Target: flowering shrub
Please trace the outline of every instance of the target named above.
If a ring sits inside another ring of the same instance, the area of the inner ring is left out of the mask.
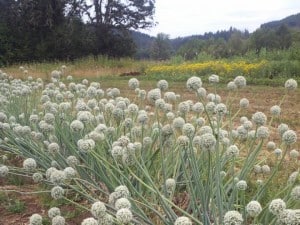
[[[255,73],[262,69],[268,62],[264,60],[257,63],[248,63],[244,61],[231,62],[219,61],[210,61],[195,63],[186,63],[178,65],[159,65],[150,67],[146,71],[147,74],[168,74],[172,75],[185,74],[202,74],[217,73],[221,75],[241,73],[246,75]],[[210,83],[218,80],[216,76],[210,78]],[[293,84],[288,83],[287,85],[292,86]]]
[[[0,178],[4,179],[12,173],[31,177],[35,183],[43,182],[49,186],[49,193],[54,200],[66,199],[71,203],[74,193],[91,202],[90,210],[92,217],[83,220],[81,224],[205,224],[299,224],[299,171],[295,171],[279,181],[283,184],[276,188],[273,184],[284,162],[290,157],[293,163],[298,163],[299,153],[296,149],[297,133],[284,124],[274,127],[273,117],[279,118],[281,113],[280,103],[271,109],[271,115],[264,112],[255,112],[249,120],[246,116],[249,103],[248,99],[241,99],[237,113],[233,109],[233,104],[230,98],[225,103],[217,93],[208,93],[199,77],[194,76],[187,80],[186,89],[195,94],[195,99],[181,99],[179,95],[169,90],[169,83],[165,80],[158,81],[156,88],[146,92],[137,79],[130,79],[128,85],[135,97],[130,99],[122,95],[122,91],[116,88],[102,89],[100,83],[84,80],[80,83],[75,83],[68,76],[67,83],[62,82],[62,73],[53,71],[51,82],[45,84],[41,79],[17,80],[0,71],[0,148],[10,153],[19,155],[24,158],[23,168],[17,168],[0,164]],[[227,85],[230,93],[246,86],[246,79],[242,76],[238,76]],[[54,224],[66,224],[58,208],[51,208],[48,213]],[[298,87],[296,80],[289,80],[286,84],[286,96]],[[209,81],[216,92],[220,76],[211,75]],[[42,217],[35,213],[29,220],[31,224],[41,224]],[[265,151],[274,151],[274,155],[267,161],[264,155]],[[276,132],[276,140],[270,137],[271,132]],[[20,104],[21,109],[16,109],[15,104]],[[182,197],[186,203],[181,204]]]

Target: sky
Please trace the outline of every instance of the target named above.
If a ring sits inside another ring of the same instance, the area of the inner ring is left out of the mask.
[[[275,20],[279,20],[293,14],[300,13],[300,0],[156,0],[154,20],[158,23],[155,27],[147,30],[143,30],[142,32],[154,36],[161,32],[168,34],[171,38],[182,37],[195,34],[203,34],[206,32],[215,32],[219,30],[228,30],[231,26],[238,29],[243,30],[247,29],[248,31],[252,32],[259,28],[261,24]]]

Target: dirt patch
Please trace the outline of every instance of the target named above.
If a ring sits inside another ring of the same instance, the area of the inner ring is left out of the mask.
[[[38,185],[33,185],[27,184],[22,186],[8,185],[4,185],[0,186],[0,197],[1,195],[0,204],[0,225],[28,225],[30,216],[35,213],[40,214],[43,218],[46,224],[51,224],[51,220],[48,216],[47,213],[50,207],[43,205],[43,202],[38,194],[31,194],[29,193],[38,190]],[[70,204],[66,205],[58,206],[60,209],[62,214],[66,219],[66,223],[69,225],[76,225],[81,223],[84,218],[91,216],[89,212],[77,208],[73,205]],[[16,202],[25,205],[20,212],[15,212],[10,206],[11,204],[12,208]],[[8,192],[4,190],[9,190]]]

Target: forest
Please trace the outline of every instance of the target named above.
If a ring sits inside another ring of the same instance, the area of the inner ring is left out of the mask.
[[[95,56],[104,55],[112,58],[129,57],[140,59],[167,60],[174,56],[180,56],[183,60],[206,59],[217,59],[244,56],[251,54],[258,55],[262,52],[269,52],[288,51],[289,59],[298,61],[300,45],[300,14],[293,15],[278,21],[272,21],[261,25],[259,29],[251,33],[247,30],[242,31],[232,27],[214,33],[210,32],[200,35],[195,35],[170,39],[168,34],[160,33],[155,37],[142,33],[143,29],[155,26],[156,21],[152,20],[155,12],[155,0],[130,1],[126,4],[116,1],[95,0],[90,2],[83,0],[55,0],[51,1],[35,0],[0,0],[0,66],[10,65],[14,63],[51,61],[58,60],[72,60],[88,56]]]

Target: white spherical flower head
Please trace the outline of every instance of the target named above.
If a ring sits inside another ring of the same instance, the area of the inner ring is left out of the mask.
[[[57,216],[60,216],[61,214],[61,213],[60,209],[56,207],[53,207],[49,209],[48,212],[48,217],[52,219],[53,218]]]
[[[292,189],[291,194],[291,198],[296,201],[299,201],[300,203],[300,185],[299,185],[297,186],[296,186]]]
[[[279,116],[281,112],[281,110],[280,106],[276,105],[275,105],[271,107],[270,110],[271,114],[274,116]]]
[[[261,166],[257,164],[256,166],[255,164],[253,168],[254,172],[254,173],[258,174],[262,172],[262,170]]]
[[[246,121],[242,124],[243,126],[246,130],[250,130],[253,126],[252,122],[248,120]]]
[[[189,142],[189,138],[188,137],[184,135],[181,135],[177,138],[176,143],[179,144],[177,145],[182,147],[184,148],[188,147]]]
[[[99,220],[98,221],[98,225],[114,225],[115,223],[114,224],[114,219],[112,215],[111,217],[111,215],[107,213],[106,215]]]
[[[195,128],[192,124],[188,123],[185,123],[182,128],[182,133],[188,137],[193,137],[195,132]]]
[[[246,79],[242,76],[237,76],[234,80],[235,85],[239,88],[242,88],[246,86]]]
[[[52,143],[50,143],[47,148],[48,148],[48,150],[51,154],[55,154],[59,152],[60,148],[58,144],[54,142]]]
[[[67,164],[72,167],[74,167],[79,164],[79,162],[77,158],[75,157],[77,156],[68,156],[66,160]]]
[[[110,92],[110,95],[114,98],[118,97],[120,94],[120,90],[117,88],[112,88]]]
[[[249,216],[252,217],[256,217],[261,213],[262,209],[262,208],[259,202],[257,201],[251,201],[247,204],[246,209],[246,211]]]
[[[291,158],[296,159],[300,156],[299,150],[298,152],[296,149],[292,149],[294,150],[291,150],[289,154]]]
[[[200,136],[200,146],[202,150],[207,151],[213,151],[216,144],[216,139],[214,135],[210,133],[207,133]]]
[[[30,224],[31,225],[42,225],[42,216],[38,214],[33,214],[30,218],[29,220]]]
[[[93,150],[95,146],[95,141],[92,139],[82,139],[78,140],[77,144],[78,148],[81,152],[86,153]]]
[[[286,208],[286,203],[281,199],[276,199],[272,200],[270,204],[268,210],[269,208],[269,210],[273,215],[277,215],[283,212]]]
[[[190,108],[190,106],[188,102],[186,101],[182,102],[181,101],[178,105],[178,108],[179,112],[183,113],[184,114],[188,112],[189,112]]]
[[[166,108],[166,104],[164,100],[162,99],[157,99],[155,102],[155,107],[161,110],[164,110]]]
[[[292,184],[296,182],[298,178],[299,181],[300,180],[299,173],[300,172],[296,171],[294,172],[289,176],[288,181],[287,183],[290,184]]]
[[[274,150],[276,148],[276,144],[272,141],[269,141],[267,144],[267,149],[270,150]]]
[[[65,218],[59,215],[57,217],[56,215],[53,219],[52,217],[52,225],[65,225]]]
[[[147,94],[147,98],[148,100],[151,104],[155,104],[155,102],[156,100],[161,98],[161,90],[158,88],[150,90]]]
[[[199,127],[202,127],[205,123],[205,119],[202,117],[198,117],[200,118],[197,118],[195,122],[197,123],[195,124]]]
[[[221,103],[217,104],[215,108],[215,112],[218,114],[216,115],[223,116],[227,113],[227,108],[225,104]]]
[[[98,221],[95,219],[91,217],[89,218],[87,218],[82,221],[81,225],[99,225]]]
[[[67,81],[72,81],[73,79],[74,78],[70,75],[67,76]]]
[[[289,128],[287,124],[283,123],[281,123],[278,127],[277,129],[281,137],[282,137],[283,134],[288,130],[289,130]]]
[[[172,124],[174,129],[182,129],[183,125],[185,124],[185,120],[181,117],[177,117],[173,120]]]
[[[54,69],[51,73],[51,77],[55,79],[59,79],[61,75],[61,71],[55,70]]]
[[[288,90],[295,90],[297,87],[297,81],[293,79],[288,79],[285,83],[285,88]]]
[[[269,137],[269,131],[268,127],[262,126],[260,126],[257,130],[256,137],[257,135],[257,138],[261,139],[265,139]]]
[[[158,80],[157,87],[158,88],[162,91],[166,91],[168,88],[168,82],[165,80],[160,80],[159,82]]]
[[[50,181],[53,183],[59,185],[57,184],[62,184],[66,178],[65,175],[64,171],[59,170],[55,170],[51,173],[50,177]]]
[[[139,88],[139,83],[138,79],[134,78],[132,78],[128,81],[128,85],[131,90],[136,90],[134,89]]]
[[[227,84],[227,89],[231,91],[238,89],[237,88],[237,84],[236,86],[235,82],[231,81]]]
[[[248,121],[248,118],[246,116],[242,116],[240,119],[240,123],[243,124]]]
[[[106,214],[106,207],[104,203],[100,201],[96,201],[98,202],[93,203],[91,207],[91,212],[94,217],[98,219],[99,219],[105,216]]]
[[[277,147],[274,151],[274,153],[276,157],[280,157],[282,154],[282,150],[278,148]]]
[[[165,185],[168,193],[173,193],[175,189],[176,185],[176,180],[172,178],[168,178],[165,182]]]
[[[64,194],[64,190],[63,188],[59,186],[56,186],[51,189],[51,194],[52,198],[56,200],[59,199],[63,198]]]
[[[233,211],[229,211],[225,213],[224,218],[224,225],[242,225],[243,221],[243,218],[241,214],[237,211],[231,210]]]
[[[198,97],[199,97],[204,99],[206,97],[206,93],[207,93],[206,89],[202,87],[201,87],[199,88],[198,88],[196,92]]]
[[[131,204],[129,200],[126,198],[118,198],[120,199],[116,200],[115,205],[116,210],[118,210],[124,208],[130,209],[131,208]]]
[[[242,180],[238,181],[236,185],[237,189],[243,191],[247,189],[247,182],[245,180]]]
[[[192,111],[199,114],[203,112],[204,111],[204,107],[202,103],[200,102],[195,103],[192,107]]]
[[[267,118],[265,114],[261,112],[257,112],[253,114],[252,117],[252,121],[258,126],[260,126],[265,125],[265,124],[267,120]]]
[[[214,84],[219,83],[219,76],[215,74],[213,74],[209,76],[209,83]]]
[[[200,78],[195,76],[192,77],[187,80],[186,86],[189,91],[196,91],[202,86],[202,82]]]
[[[76,177],[77,173],[76,170],[71,167],[66,167],[63,172],[64,172],[64,175],[67,180],[69,180]]]
[[[46,113],[44,117],[45,122],[49,124],[53,124],[55,120],[55,116],[51,113]]]
[[[202,135],[208,133],[212,134],[213,132],[212,128],[209,126],[203,126],[199,129],[199,133],[198,131],[199,135]]]
[[[205,109],[206,109],[208,113],[213,114],[215,111],[216,104],[213,102],[209,102],[205,105]]]
[[[237,129],[238,134],[238,138],[240,138],[242,140],[246,140],[248,136],[248,131],[243,127],[245,126],[239,126]]]
[[[285,209],[279,214],[277,218],[278,218],[278,224],[289,225],[299,225],[300,223],[300,212],[299,210]]]
[[[236,145],[232,145],[228,147],[225,154],[231,158],[232,157],[237,157],[239,154],[239,149]]]
[[[282,138],[283,142],[287,145],[291,145],[295,143],[297,140],[297,135],[295,131],[291,130],[288,130],[284,132],[282,136]]]
[[[139,90],[138,92],[138,96],[141,100],[145,100],[146,98],[146,94],[147,94],[145,90]]]
[[[175,117],[175,114],[172,112],[168,112],[166,115],[166,116],[169,121],[173,121]]]
[[[23,167],[25,170],[29,170],[30,171],[36,169],[37,165],[35,159],[31,158],[27,158],[27,159],[23,161]]]
[[[129,113],[132,115],[135,115],[137,112],[138,114],[139,108],[136,104],[132,103],[130,104],[129,104],[127,108]]]
[[[70,125],[70,128],[72,132],[81,132],[84,128],[84,124],[79,120],[73,120]]]
[[[130,193],[127,187],[123,185],[119,185],[121,186],[116,187],[114,191],[121,197],[128,198],[130,195]]]
[[[240,101],[240,107],[243,108],[248,108],[249,104],[249,100],[246,98],[242,98]]]
[[[176,100],[176,94],[173,92],[165,92],[164,95],[164,100],[168,102],[175,102]]]
[[[41,173],[37,172],[38,173],[34,173],[32,176],[32,180],[33,178],[34,183],[40,183],[43,179],[43,175]]]
[[[175,222],[174,225],[192,225],[192,221],[187,217],[183,216],[179,217],[178,217]]]
[[[123,209],[119,209],[116,214],[116,217],[117,221],[121,223],[122,224],[126,224],[130,223],[130,222],[133,218],[132,212],[129,209],[125,208],[121,208]]]
[[[38,115],[34,114],[33,114],[31,115],[30,115],[29,119],[30,123],[36,123],[40,120],[39,119]]]
[[[262,173],[265,174],[269,174],[271,170],[269,166],[268,165],[264,165],[260,168],[262,169]]]

